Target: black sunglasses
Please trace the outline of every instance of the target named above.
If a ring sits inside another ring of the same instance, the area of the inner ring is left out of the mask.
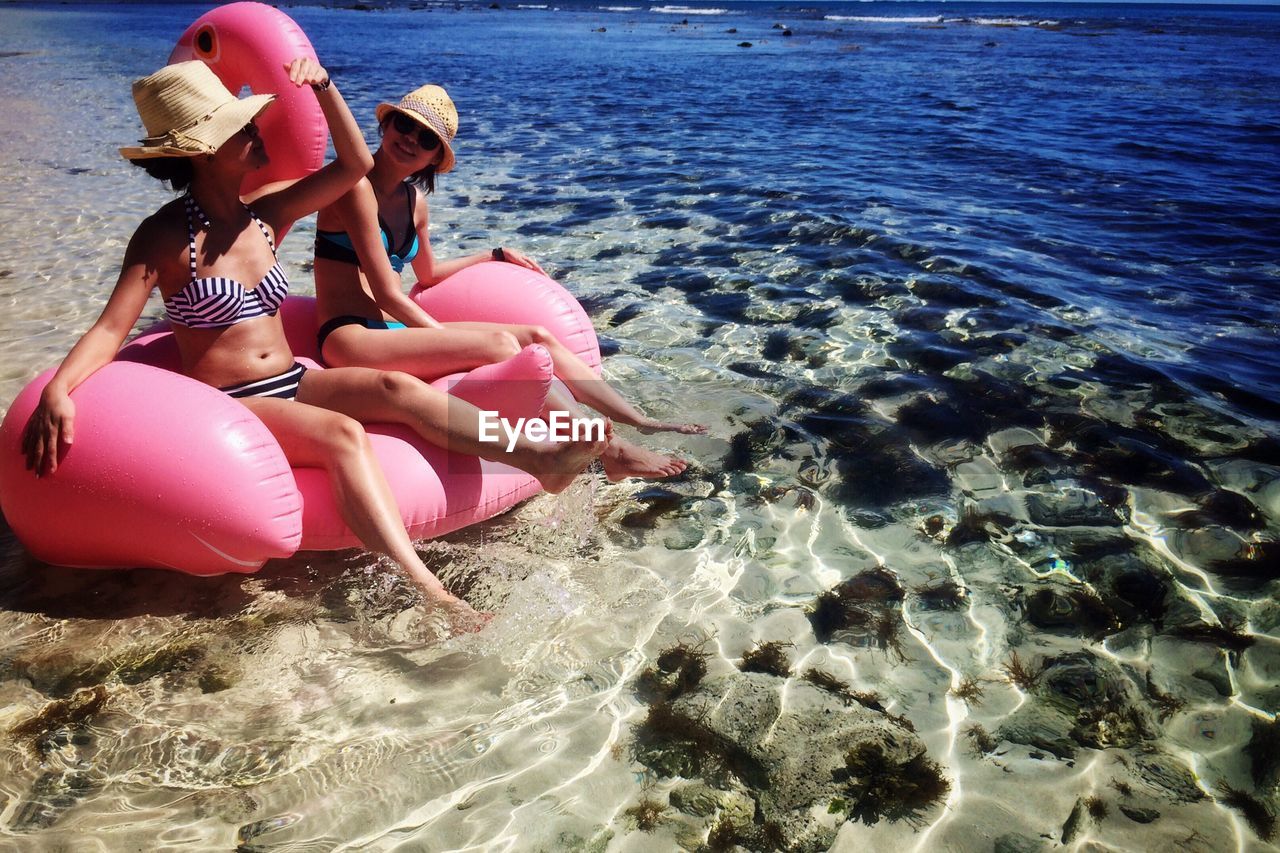
[[[392,123],[397,132],[412,137],[415,131],[417,132],[416,139],[423,151],[431,151],[440,145],[440,137],[433,132],[424,128],[408,116],[400,112],[394,112],[392,118]]]

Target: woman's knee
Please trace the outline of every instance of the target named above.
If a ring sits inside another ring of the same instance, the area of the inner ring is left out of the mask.
[[[335,459],[346,458],[367,454],[371,448],[367,432],[362,424],[353,418],[339,413],[332,413],[323,426],[322,440],[329,455]]]
[[[532,343],[547,345],[555,340],[553,335],[545,327],[539,326],[528,326],[527,329],[527,335]]]
[[[394,405],[401,405],[414,396],[421,393],[426,386],[424,382],[411,374],[400,371],[380,371],[378,379],[379,390],[384,400]]]
[[[492,361],[503,361],[517,355],[522,349],[521,342],[516,335],[506,331],[496,331],[489,334],[489,338],[487,342],[488,355]]]

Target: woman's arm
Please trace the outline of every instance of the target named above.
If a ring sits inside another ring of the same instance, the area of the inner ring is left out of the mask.
[[[373,167],[373,160],[359,127],[342,97],[322,66],[314,60],[298,58],[288,66],[290,80],[297,86],[310,85],[314,90],[330,131],[336,158],[319,170],[277,191],[261,195],[255,202],[255,211],[278,232],[298,219],[331,204],[351,189]]]
[[[25,427],[22,445],[28,468],[40,476],[46,471],[51,475],[57,470],[59,441],[69,446],[74,440],[75,406],[69,395],[93,373],[110,362],[142,313],[147,299],[158,278],[158,269],[153,260],[157,241],[163,239],[155,219],[149,219],[138,229],[127,248],[120,275],[105,308],[93,325],[72,348],[42,392],[40,400]]]
[[[404,293],[400,274],[392,267],[382,241],[376,196],[369,181],[362,178],[354,188],[333,205],[333,209],[338,215],[360,262],[360,267],[369,282],[370,291],[379,309],[409,327],[440,328],[440,324]]]
[[[416,276],[423,287],[431,287],[464,268],[487,261],[503,261],[517,265],[545,274],[541,267],[534,261],[516,250],[502,247],[447,260],[437,260],[431,250],[428,235],[428,210],[425,196],[418,195],[418,210],[414,220],[418,229],[419,253],[412,263]]]

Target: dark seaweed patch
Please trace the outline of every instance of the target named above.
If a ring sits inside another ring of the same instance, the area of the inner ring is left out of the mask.
[[[974,753],[979,757],[987,755],[995,751],[999,743],[981,724],[974,723],[964,730],[964,734],[969,740]]]
[[[1105,819],[1109,814],[1109,808],[1104,800],[1100,797],[1095,795],[1084,799],[1084,806],[1090,817],[1096,822]]]
[[[1280,720],[1261,720],[1254,718],[1252,725],[1252,735],[1250,741],[1243,750],[1250,760],[1251,775],[1255,785],[1260,789],[1270,789],[1280,777]]]
[[[889,354],[900,362],[929,373],[942,373],[971,360],[971,355],[963,350],[947,344],[935,334],[920,333],[915,337],[908,339],[896,339],[887,348]]]
[[[847,703],[856,702],[867,707],[874,705],[876,710],[884,710],[879,701],[879,697],[874,694],[856,694],[847,683],[827,671],[819,669],[810,669],[803,674],[802,678],[817,687],[842,699]]]
[[[1258,582],[1270,580],[1280,577],[1280,541],[1266,540],[1268,541],[1245,543],[1234,557],[1229,559],[1212,561],[1207,564],[1208,570],[1223,576]]]
[[[1201,643],[1217,647],[1236,655],[1253,646],[1256,642],[1254,637],[1242,631],[1240,625],[1225,619],[1221,625],[1212,625],[1203,623],[1177,627],[1170,630],[1168,635],[1190,642]]]
[[[899,408],[896,414],[897,423],[919,441],[930,444],[952,439],[966,439],[976,442],[981,441],[986,433],[985,426],[950,403],[922,395]]]
[[[767,335],[765,343],[762,349],[762,355],[767,361],[778,362],[790,355],[791,340],[787,331],[781,330],[774,330]]]
[[[644,720],[637,728],[633,750],[636,758],[663,776],[691,778],[701,776],[714,780],[723,779],[730,773],[735,774],[750,787],[768,788],[768,774],[762,766],[734,744],[716,735],[698,720],[677,712],[669,702],[660,702],[651,706]]]
[[[1186,705],[1185,700],[1163,691],[1153,681],[1149,672],[1147,678],[1147,691],[1150,699],[1157,712],[1159,720],[1163,722],[1181,710]]]
[[[609,328],[615,328],[645,313],[646,307],[639,302],[635,302],[620,309],[609,319],[608,324]]]
[[[1245,531],[1262,529],[1266,522],[1265,517],[1252,502],[1240,494],[1226,490],[1220,489],[1201,497],[1198,502],[1199,509],[1175,513],[1173,517],[1179,525],[1187,527],[1201,527],[1217,524]]]
[[[845,755],[845,766],[836,779],[844,783],[849,816],[870,825],[884,818],[895,820],[918,817],[921,812],[944,799],[950,789],[950,783],[941,772],[941,768],[922,752],[906,762],[898,763],[891,760],[879,744],[865,743],[854,748]]]
[[[1024,690],[1031,690],[1038,684],[1045,671],[1044,663],[1040,661],[1024,661],[1017,651],[1011,651],[1003,667],[1008,681]]]
[[[904,656],[900,635],[901,621],[896,605],[903,599],[905,592],[893,574],[881,567],[859,573],[820,595],[808,614],[816,636],[825,643],[837,632],[853,629],[868,637],[879,647],[900,657]]]
[[[665,822],[667,812],[670,810],[668,806],[646,796],[635,805],[623,811],[624,815],[632,820],[638,830],[648,833],[653,831]]]
[[[982,684],[978,679],[971,676],[966,676],[954,687],[950,689],[951,694],[964,701],[971,706],[980,706],[984,691]]]
[[[1226,783],[1222,783],[1218,787],[1220,800],[1223,804],[1240,812],[1253,831],[1264,841],[1270,841],[1275,836],[1276,824],[1276,817],[1263,801]]]
[[[949,578],[944,578],[922,584],[914,588],[913,593],[924,608],[932,610],[954,610],[964,605],[967,597],[967,590],[957,582]]]
[[[758,644],[744,654],[738,666],[742,672],[754,672],[770,674],[784,678],[790,677],[792,673],[790,663],[784,649],[792,644],[773,641]]]
[[[770,821],[760,821],[757,815],[757,823],[738,825],[726,814],[720,814],[710,828],[705,845],[699,849],[714,853],[720,853],[737,849],[756,850],[786,850],[789,846],[784,832],[780,826]]]
[[[648,700],[670,701],[693,690],[705,676],[707,671],[706,660],[710,656],[699,647],[681,642],[661,652],[654,665],[645,669],[641,674],[638,681],[639,693]]]

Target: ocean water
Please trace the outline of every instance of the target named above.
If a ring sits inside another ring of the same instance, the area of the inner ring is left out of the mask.
[[[658,485],[592,481],[421,549],[430,566],[496,619],[481,635],[450,639],[415,608],[383,561],[362,553],[301,554],[250,577],[198,579],[151,571],[85,573],[42,565],[0,531],[0,847],[5,849],[504,850],[697,849],[719,818],[672,807],[650,822],[635,808],[688,786],[654,756],[647,684],[663,651],[682,643],[704,655],[710,678],[732,674],[757,643],[778,641],[794,674],[777,689],[794,697],[805,673],[820,668],[910,726],[950,784],[941,801],[898,819],[843,819],[846,803],[818,803],[839,850],[870,849],[1264,849],[1277,796],[1280,530],[1280,306],[1280,9],[1260,7],[989,3],[420,3],[371,11],[289,6],[363,122],[376,105],[426,81],[444,83],[461,110],[457,165],[432,201],[433,245],[442,256],[503,244],[527,250],[584,302],[602,339],[606,375],[651,414],[705,420],[709,437],[644,439],[695,462],[683,479]],[[114,152],[140,135],[128,82],[155,69],[202,5],[0,5],[0,407],[69,348],[101,310],[132,228],[167,196]],[[296,290],[310,290],[308,222],[281,249]],[[877,612],[875,626],[832,615],[833,589]]]

